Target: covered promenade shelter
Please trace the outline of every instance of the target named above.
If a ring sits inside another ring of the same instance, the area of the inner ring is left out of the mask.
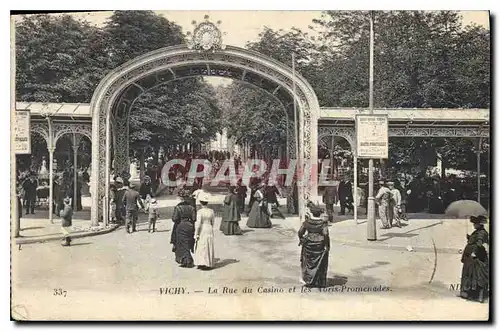
[[[52,203],[54,194],[53,190],[54,168],[54,153],[58,142],[64,136],[69,134],[72,142],[71,146],[73,150],[73,163],[75,170],[73,173],[73,183],[74,191],[73,196],[77,197],[77,185],[78,175],[76,170],[76,166],[78,157],[78,151],[82,137],[87,137],[91,142],[92,136],[92,118],[89,104],[77,103],[56,103],[16,102],[16,110],[30,110],[31,133],[36,132],[46,141],[49,158],[49,220],[52,222],[54,212]]]
[[[469,138],[480,144],[481,140],[490,136],[489,128],[490,122],[489,109],[398,109],[374,109],[374,114],[388,115],[389,123],[389,137],[446,137]],[[50,201],[53,196],[53,156],[57,142],[63,135],[70,134],[73,142],[75,165],[80,139],[85,136],[91,139],[92,135],[92,114],[90,110],[90,104],[43,103],[16,102],[16,110],[29,110],[31,115],[31,131],[39,134],[46,140],[49,153],[49,188]],[[317,126],[317,146],[321,145],[327,148],[331,148],[331,138],[336,137],[343,137],[350,145],[354,155],[354,187],[357,187],[357,170],[355,116],[359,114],[369,114],[368,109],[360,108],[321,108]],[[479,178],[480,169],[479,168],[480,160],[477,153],[478,191],[480,183]],[[52,221],[53,214],[52,204],[49,202],[49,217]],[[91,185],[96,185],[95,179],[91,178]],[[100,220],[92,220],[93,224],[97,225]],[[77,180],[75,170],[74,183]],[[106,225],[108,219],[104,218],[104,222]],[[99,207],[92,204],[92,208]],[[357,208],[354,215],[357,217]],[[353,190],[355,195],[357,190]]]
[[[469,138],[473,140],[480,146],[483,139],[489,138],[490,114],[490,109],[464,109],[432,108],[427,109],[419,108],[399,108],[385,109],[374,109],[373,115],[387,115],[389,122],[388,134],[389,138],[394,137],[442,137]],[[358,187],[357,171],[355,116],[359,114],[369,114],[369,110],[364,108],[321,108],[318,124],[318,143],[326,149],[333,148],[332,143],[333,137],[342,137],[349,143],[354,156],[354,187]],[[480,152],[477,151],[477,188],[480,192]],[[357,207],[355,203],[355,218],[357,218]],[[481,197],[478,192],[478,202]],[[355,195],[357,190],[353,190]]]

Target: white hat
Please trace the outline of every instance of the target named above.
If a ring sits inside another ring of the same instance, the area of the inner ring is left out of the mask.
[[[211,198],[211,197],[210,193],[206,192],[201,192],[199,196],[199,201],[202,202],[209,202]]]

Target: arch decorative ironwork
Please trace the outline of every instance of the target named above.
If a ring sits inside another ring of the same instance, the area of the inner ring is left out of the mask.
[[[92,192],[93,200],[92,221],[96,222],[102,217],[101,210],[94,206],[101,206],[102,198],[107,195],[109,185],[110,143],[110,135],[109,130],[111,113],[120,106],[118,102],[130,86],[134,86],[139,90],[146,88],[151,84],[180,75],[189,76],[215,76],[231,78],[250,82],[259,87],[266,88],[270,87],[275,91],[294,96],[299,112],[299,156],[306,160],[317,161],[316,143],[317,139],[317,121],[319,114],[319,105],[315,92],[307,81],[300,75],[293,75],[291,68],[275,60],[256,52],[237,47],[228,46],[223,49],[212,49],[208,52],[194,50],[184,45],[179,45],[156,50],[134,59],[115,69],[102,80],[95,91],[90,105],[93,116],[93,139],[92,153],[93,159],[92,176],[99,185],[95,185]],[[309,186],[299,189],[300,196],[308,200],[313,193],[316,194],[316,185],[313,181]],[[297,88],[294,95],[293,82]],[[260,77],[261,86],[255,77]],[[131,101],[124,98],[124,102]]]
[[[354,128],[342,127],[320,127],[318,133],[318,142],[321,144],[326,137],[336,136],[344,138],[349,144],[353,153],[356,148],[356,141],[355,132]]]
[[[41,136],[42,136],[45,141],[48,149],[50,141],[49,135],[49,131],[48,124],[44,123],[39,123],[33,122],[35,123],[31,123],[31,126],[30,130],[37,133]]]
[[[92,141],[92,126],[89,124],[77,124],[57,123],[53,123],[54,138],[53,143],[56,147],[57,142],[60,138],[66,134],[79,134],[85,136]]]

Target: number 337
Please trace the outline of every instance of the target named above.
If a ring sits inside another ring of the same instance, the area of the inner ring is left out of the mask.
[[[61,296],[66,297],[67,293],[67,291],[59,288],[60,289],[54,289],[53,291],[53,295],[56,296]]]

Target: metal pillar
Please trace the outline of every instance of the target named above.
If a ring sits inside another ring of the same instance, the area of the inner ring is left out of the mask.
[[[357,156],[354,156],[354,166],[353,164],[354,172],[354,197],[354,219],[356,223],[357,225],[358,223],[358,208],[357,204],[358,192],[357,188],[358,186],[357,165]]]
[[[106,147],[105,151],[106,155],[105,166],[105,190],[104,194],[105,200],[104,198],[105,203],[103,205],[103,225],[107,227],[109,215],[109,203],[110,179],[111,154],[110,148],[111,146],[111,127],[110,120],[111,114],[108,112],[106,116]]]
[[[53,187],[53,175],[54,171],[53,166],[54,160],[53,156],[55,151],[55,147],[54,138],[52,127],[52,122],[50,118],[51,117],[47,117],[48,125],[48,141],[49,163],[49,219],[50,223],[53,223],[53,207],[54,203],[53,198],[54,200]]]
[[[480,162],[480,158],[482,141],[482,137],[481,136],[478,140],[478,148],[476,153],[477,159],[477,200],[480,204],[481,200],[481,181]]]
[[[77,210],[77,196],[78,176],[78,172],[77,161],[78,151],[80,139],[80,135],[78,134],[73,133],[73,166],[74,170],[73,179],[73,202],[74,210]]]
[[[292,82],[293,94],[293,105],[294,115],[295,133],[296,153],[296,157],[298,161],[297,170],[296,170],[298,174],[297,179],[297,186],[299,203],[298,204],[299,228],[305,217],[305,207],[303,199],[304,195],[304,186],[303,188],[304,181],[299,178],[299,176],[304,176],[303,170],[304,168],[303,159],[301,154],[303,151],[299,149],[299,127],[302,123],[302,117],[299,118],[300,123],[297,122],[297,102],[296,97],[295,74],[295,55],[292,51],[292,68],[293,78]],[[301,141],[303,141],[302,137],[303,135],[303,126],[300,132]]]
[[[335,141],[335,137],[336,136],[332,135],[330,158],[331,162],[330,163],[332,179],[333,177],[336,181],[338,179],[335,166],[336,164],[334,161],[334,155]]]
[[[14,237],[16,238],[20,237],[20,224],[19,209],[23,207],[19,203],[18,193],[17,188],[18,190],[17,177],[17,154],[13,153],[11,148],[11,160],[15,160],[11,164],[11,174],[13,174],[11,177],[11,197],[11,201],[15,201],[15,203],[11,203],[11,215],[13,215],[15,221],[14,224]],[[11,126],[12,126],[14,122],[13,120]]]
[[[54,159],[53,156],[55,149],[54,147],[50,147],[48,148],[49,154],[49,220],[52,224],[53,222],[53,207],[54,203],[53,198],[54,197],[53,190],[53,175],[54,171],[53,166]]]
[[[367,208],[367,240],[374,241],[372,240],[377,240],[376,226],[375,209],[374,192],[373,163],[373,159],[369,159],[369,194]],[[370,65],[369,72],[370,76],[369,81],[369,108],[370,114],[373,114],[373,99],[374,65],[374,51],[373,47],[374,41],[374,35],[373,10],[370,13]]]

